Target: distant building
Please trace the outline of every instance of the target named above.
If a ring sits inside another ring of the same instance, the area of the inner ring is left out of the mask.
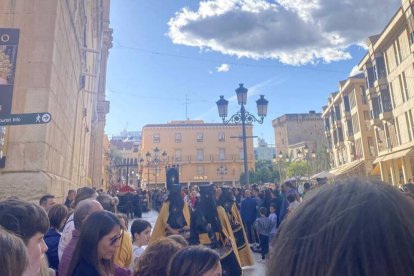
[[[241,137],[242,131],[241,125],[237,124],[205,123],[201,120],[188,120],[184,121],[175,121],[165,124],[149,124],[144,126],[142,130],[142,144],[140,153],[142,158],[145,160],[141,171],[143,183],[149,188],[157,186],[160,187],[165,185],[165,165],[179,165],[180,175],[180,183],[187,185],[210,183],[220,184],[225,183],[229,185],[239,184],[240,176],[243,171],[243,162],[244,158],[243,149],[243,145]],[[252,139],[248,139],[247,144],[248,166],[250,170],[254,170],[255,164]],[[154,165],[154,150],[156,147],[159,151],[159,162]],[[246,125],[247,136],[252,136],[252,125]],[[150,162],[147,162],[147,152],[150,156]],[[165,151],[166,155],[163,159],[162,153]]]
[[[306,145],[307,146],[310,154],[312,151],[317,152],[326,149],[326,142],[324,132],[323,121],[321,117],[322,114],[311,110],[309,113],[291,114],[286,114],[273,120],[272,123],[275,135],[275,149],[277,154],[281,153],[288,156],[292,160],[299,159],[298,152],[302,152]]]
[[[354,176],[368,176],[374,173],[372,170],[372,162],[375,158],[376,154],[376,149],[373,130],[370,124],[370,119],[368,101],[365,92],[365,79],[362,73],[339,82],[339,91],[331,94],[328,100],[328,105],[323,107],[323,118],[328,151],[330,156],[330,162],[331,172],[339,177]]]
[[[263,160],[272,161],[275,154],[275,149],[274,145],[270,145],[262,138],[258,138],[258,143],[257,147],[254,148],[255,160],[260,161],[258,160]]]

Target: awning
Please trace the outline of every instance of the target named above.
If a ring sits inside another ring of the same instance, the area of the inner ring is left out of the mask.
[[[334,174],[337,176],[341,175],[350,171],[356,168],[360,165],[364,163],[366,161],[362,160],[358,160],[345,164],[342,166],[338,168],[331,171],[329,172]]]
[[[409,154],[413,149],[411,148],[403,150],[397,152],[391,153],[384,156],[383,157],[381,161],[381,162],[395,159],[403,157]]]

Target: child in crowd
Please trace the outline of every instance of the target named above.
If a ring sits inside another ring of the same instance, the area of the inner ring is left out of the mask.
[[[270,208],[270,213],[269,217],[268,217],[271,223],[271,229],[269,237],[269,243],[271,242],[276,233],[277,229],[277,221],[276,206],[273,204],[271,204],[269,210]]]
[[[272,224],[270,220],[266,215],[266,208],[262,207],[259,210],[260,217],[256,219],[254,223],[254,227],[259,235],[259,239],[261,251],[261,260],[257,261],[262,263],[265,261],[265,257],[266,255],[269,251],[269,236],[272,228]]]
[[[138,258],[144,251],[143,245],[144,246],[148,245],[151,233],[151,225],[148,221],[140,219],[136,219],[132,224],[131,227],[131,232],[133,243],[133,256],[130,268],[131,268],[132,271],[134,267]]]
[[[291,194],[288,194],[287,197],[288,203],[289,201],[288,214],[289,214],[296,208],[298,207],[299,203],[296,199],[295,195]]]

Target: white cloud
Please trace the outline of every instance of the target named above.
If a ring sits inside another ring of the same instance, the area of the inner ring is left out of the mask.
[[[222,64],[218,67],[216,67],[217,72],[228,72],[230,69],[230,65],[228,64]]]
[[[174,43],[189,46],[198,47],[203,50],[213,50],[224,54],[255,59],[262,59],[267,58],[276,59],[284,63],[297,65],[316,62],[320,60],[328,62],[352,58],[347,49],[350,45],[359,44],[369,36],[379,33],[391,18],[401,3],[400,0],[346,0],[342,1],[322,0],[281,0],[274,2],[267,0],[211,0],[201,2],[197,11],[192,11],[186,8],[179,11],[169,22],[169,36]]]

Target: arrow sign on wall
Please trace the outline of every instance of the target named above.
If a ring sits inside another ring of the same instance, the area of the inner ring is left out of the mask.
[[[47,112],[44,112],[40,113],[32,113],[14,114],[4,115],[0,116],[0,126],[15,125],[24,125],[41,124],[45,124],[50,122],[52,118],[51,114]]]

